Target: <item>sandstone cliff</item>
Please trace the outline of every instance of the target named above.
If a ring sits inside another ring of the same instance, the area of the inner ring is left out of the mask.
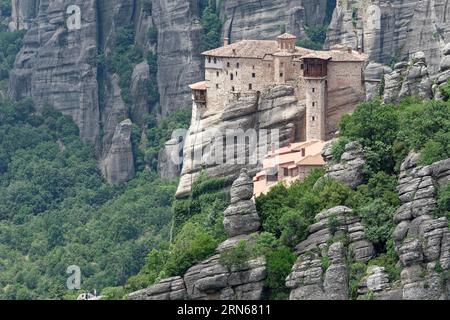
[[[207,163],[205,159],[212,158],[213,146],[217,138],[223,137],[229,132],[233,135],[237,129],[245,131],[252,129],[258,133],[263,129],[278,129],[280,137],[280,146],[287,145],[302,128],[305,109],[304,102],[297,100],[293,87],[286,85],[270,87],[259,96],[257,94],[241,98],[229,104],[222,111],[208,110],[202,114],[194,113],[189,131],[184,145],[184,162],[180,184],[178,189],[177,196],[182,197],[188,195],[192,184],[203,169],[207,169],[210,176],[231,177],[236,177],[236,173],[243,167],[252,168],[258,167],[258,163],[253,163],[247,158],[245,163],[231,162],[223,163]],[[201,160],[192,158],[193,150],[204,154]],[[268,150],[266,145],[266,150],[261,152],[265,155]]]
[[[231,187],[231,204],[224,213],[224,226],[227,233],[230,238],[218,246],[216,254],[192,267],[181,277],[179,276],[163,280],[149,288],[128,295],[133,300],[263,300],[265,288],[264,280],[267,276],[265,257],[260,257],[246,262],[245,266],[228,268],[219,263],[220,253],[234,247],[241,241],[248,241],[252,233],[257,232],[260,228],[260,222],[254,203],[251,199],[253,195],[253,183],[246,170],[244,169]]]
[[[423,51],[428,62],[431,75],[438,72],[442,54],[441,50],[445,44],[450,41],[450,24],[447,18],[450,13],[450,7],[447,0],[427,0],[423,1],[413,0],[398,1],[394,0],[378,0],[374,1],[358,0],[347,0],[338,2],[328,31],[327,46],[340,43],[345,43],[364,50],[368,54],[371,61],[387,64],[397,61],[407,60],[412,54]]]

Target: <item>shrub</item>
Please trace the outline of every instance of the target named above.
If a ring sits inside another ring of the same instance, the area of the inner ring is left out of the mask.
[[[219,260],[220,264],[226,267],[230,270],[238,270],[247,267],[248,262],[253,255],[251,250],[245,241],[240,241],[236,246],[236,247],[225,251],[221,253]]]
[[[175,239],[174,243],[171,247],[171,253],[167,261],[165,268],[169,276],[182,275],[192,266],[196,263],[205,259],[213,254],[218,244],[217,239],[214,239],[210,233],[201,225],[188,222],[182,228],[180,232]]]
[[[289,248],[282,246],[271,252],[266,256],[266,266],[268,275],[266,281],[266,285],[270,291],[270,300],[284,300],[288,299],[289,295],[289,290],[285,286],[285,280],[290,273],[293,265],[296,261],[296,257]]]
[[[346,144],[347,145],[350,141],[348,138],[344,137],[343,137],[334,142],[332,146],[332,151],[333,161],[338,162],[340,161],[342,156],[345,151]]]
[[[393,217],[395,212],[395,208],[387,204],[380,199],[376,199],[366,205],[361,207],[357,210],[360,217],[365,228],[365,235],[368,240],[372,242],[377,246],[384,248],[394,228],[393,222]]]
[[[446,216],[449,221],[450,221],[450,184],[447,184],[439,189],[437,198],[438,208],[436,214],[439,217]]]

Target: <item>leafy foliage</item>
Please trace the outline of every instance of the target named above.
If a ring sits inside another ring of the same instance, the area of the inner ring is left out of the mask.
[[[45,108],[40,115],[36,113],[30,100],[14,103],[5,100],[0,102],[0,156],[1,160],[0,179],[0,263],[2,270],[0,274],[0,299],[66,298],[71,296],[65,286],[67,277],[66,270],[69,265],[79,265],[82,271],[82,290],[91,290],[122,285],[144,265],[146,253],[169,239],[172,200],[176,189],[176,183],[162,183],[157,176],[145,172],[141,173],[126,186],[112,187],[104,182],[97,168],[93,147],[82,142],[78,136],[78,128],[70,118],[50,108]]]
[[[223,23],[220,18],[216,6],[216,1],[212,0],[209,0],[206,7],[202,13],[201,22],[204,32],[201,39],[201,50],[205,51],[219,47],[221,43],[221,34]]]

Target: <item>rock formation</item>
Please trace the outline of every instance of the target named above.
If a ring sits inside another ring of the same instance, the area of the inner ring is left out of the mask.
[[[449,36],[450,26],[447,20],[450,10],[446,0],[406,0],[402,1],[390,0],[377,0],[373,1],[357,0],[338,1],[329,27],[327,39],[327,46],[343,43],[351,45],[355,48],[361,48],[368,54],[371,61],[389,65],[393,61],[399,61],[408,60],[416,52],[423,51],[427,60],[430,74],[438,72],[442,55],[441,50],[445,43],[450,42]]]
[[[345,151],[342,155],[340,161],[337,163],[330,162],[331,152],[331,143],[329,147],[324,149],[323,157],[328,163],[326,169],[325,178],[331,178],[339,181],[351,188],[355,189],[358,186],[364,182],[364,171],[363,171],[365,163],[362,147],[358,142],[350,142],[345,147]]]
[[[146,289],[130,294],[130,299],[138,300],[261,300],[264,296],[264,281],[267,277],[265,257],[261,257],[248,261],[244,266],[228,268],[219,263],[220,253],[235,247],[241,241],[249,241],[251,234],[259,230],[260,224],[255,205],[251,199],[253,195],[253,183],[245,168],[231,188],[231,204],[224,213],[224,227],[230,238],[218,246],[215,255],[190,268],[183,276],[166,279]]]
[[[106,157],[101,160],[100,165],[101,171],[108,182],[112,184],[119,184],[131,180],[134,176],[134,163],[132,149],[131,138],[132,124],[130,120],[125,120],[118,125],[113,136],[110,148],[106,153]]]
[[[280,146],[287,145],[296,135],[300,135],[305,111],[304,102],[297,99],[294,93],[294,88],[287,85],[278,85],[270,88],[258,95],[243,97],[228,105],[222,110],[218,111],[214,110],[208,111],[201,115],[194,113],[184,147],[184,163],[179,187],[177,193],[178,197],[186,196],[190,192],[192,184],[205,166],[210,176],[232,177],[236,179],[236,174],[243,167],[250,169],[257,167],[258,163],[250,163],[249,159],[244,163],[220,163],[214,162],[206,164],[204,160],[213,157],[212,152],[217,138],[224,136],[228,133],[235,134],[235,130],[256,130],[257,135],[264,129],[269,130],[268,135],[271,135],[270,129],[279,129]],[[193,150],[203,154],[203,159],[192,159]],[[260,151],[264,156],[268,150],[261,150]]]
[[[178,178],[181,172],[182,162],[182,156],[180,159],[180,146],[177,139],[171,139],[165,143],[164,148],[159,152],[158,159],[158,172],[161,178],[167,180],[173,180]]]
[[[351,252],[355,260],[367,263],[373,256],[375,252],[372,244],[364,238],[364,230],[359,217],[355,216],[350,208],[339,206],[319,213],[315,218],[315,223],[308,228],[309,237],[296,246],[296,253],[300,256],[292,269],[292,272],[286,280],[286,286],[291,289],[290,300],[348,300],[348,284],[346,258]]]
[[[438,162],[429,166],[421,167],[417,166],[418,154],[411,153],[402,165],[399,180],[398,193],[403,204],[396,212],[394,220],[397,226],[394,232],[395,247],[399,255],[402,268],[401,277],[402,295],[404,300],[413,300],[448,299],[448,286],[445,276],[450,268],[450,233],[446,217],[438,218],[433,217],[436,206],[436,192],[438,187],[450,183],[450,159]]]
[[[327,0],[281,0],[277,1],[265,0],[252,0],[246,1],[232,0],[221,2],[221,15],[227,18],[224,25],[224,37],[229,37],[232,42],[244,39],[272,39],[279,35],[281,30],[284,28],[291,33],[300,36],[305,36],[305,26],[319,26],[327,23],[327,13],[334,9],[329,5]]]
[[[441,99],[442,95],[439,89],[444,85],[447,83],[450,78],[450,43],[446,44],[444,48],[442,53],[443,55],[440,66],[440,71],[436,77],[435,80],[435,84],[433,85],[433,89],[435,96],[436,99]]]
[[[38,13],[39,1],[35,0],[11,0],[11,6],[12,12],[11,21],[8,28],[12,31],[18,30],[29,29],[33,21]]]
[[[24,39],[24,45],[17,58],[13,69],[10,74],[10,94],[12,98],[17,100],[31,96],[38,110],[47,105],[52,106],[56,109],[72,117],[79,127],[81,137],[89,142],[96,143],[99,136],[100,113],[98,99],[97,68],[97,31],[96,0],[59,1],[40,0],[38,4],[38,15],[31,25]],[[80,29],[67,30],[66,21],[67,17],[66,10],[69,5],[78,5],[81,9],[83,22]],[[28,1],[18,1],[17,5],[20,12],[27,12],[32,4]]]
[[[418,52],[412,55],[412,60],[408,63],[404,62],[398,63],[394,66],[394,71],[391,73],[386,75],[385,78],[384,101],[387,103],[398,103],[404,98],[410,96],[416,96],[425,99],[433,97],[432,90],[432,82],[429,75],[424,53],[422,52]]]

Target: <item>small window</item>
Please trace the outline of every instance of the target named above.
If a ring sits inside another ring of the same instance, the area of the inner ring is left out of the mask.
[[[312,88],[312,92],[315,93],[315,88]]]
[[[230,76],[230,80],[234,80],[234,76],[231,72]]]
[[[238,73],[238,72],[236,71],[235,73],[237,77]]]
[[[252,78],[256,78],[256,73],[252,73]]]
[[[301,70],[304,70],[304,65],[302,63],[300,66]]]
[[[285,75],[282,73],[280,73],[280,77],[283,77]]]
[[[240,67],[240,63],[237,63],[236,66],[238,69]]]
[[[284,168],[284,176],[289,176],[289,172],[288,168]]]
[[[227,65],[227,67],[230,67],[230,62],[228,62]]]
[[[211,63],[211,59],[212,61],[211,57],[208,57],[208,62]]]
[[[315,107],[316,103],[314,102],[312,102],[312,106]]]
[[[214,64],[218,63],[217,62],[217,58],[214,58]]]
[[[253,64],[253,69],[254,71],[255,67]]]
[[[312,120],[314,123],[315,120],[315,116],[312,116]]]
[[[217,77],[219,77],[220,73],[219,75],[219,71],[216,72]]]
[[[232,91],[234,92],[235,91],[235,87],[233,85],[232,87]]]
[[[252,84],[249,84],[249,90],[252,90],[253,88]]]
[[[219,84],[216,84],[216,89],[219,89]]]

